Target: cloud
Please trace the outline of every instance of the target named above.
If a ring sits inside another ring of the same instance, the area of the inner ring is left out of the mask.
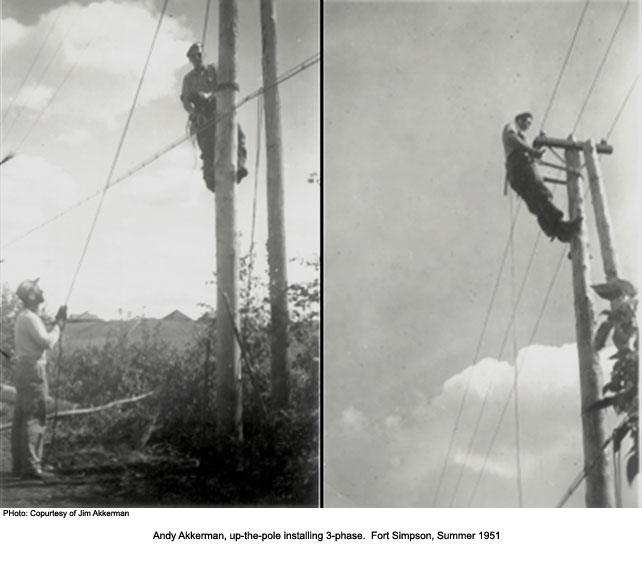
[[[346,505],[346,498],[361,506],[432,506],[441,473],[445,469],[436,506],[510,507],[517,505],[516,433],[512,390],[515,376],[512,364],[488,358],[446,380],[441,393],[427,402],[420,402],[406,415],[391,414],[377,422],[371,422],[367,414],[348,405],[338,426],[329,422],[326,437],[326,474],[335,491],[345,496],[336,505]],[[517,356],[521,471],[525,506],[554,506],[583,466],[577,353],[574,343],[558,347],[535,345],[522,349]],[[452,443],[449,461],[443,466],[465,389],[468,395]],[[583,506],[583,486],[569,502],[569,506]],[[633,490],[627,490],[628,505],[635,501]],[[606,358],[610,352],[604,352],[604,365],[608,366]]]
[[[49,12],[32,27],[24,27],[11,20],[3,20],[3,60],[10,62],[3,71],[3,81],[10,90],[22,77],[27,63],[24,52],[31,53],[32,49],[25,49],[28,44],[39,45],[51,29],[44,53],[54,52],[55,56],[41,56],[25,84],[24,93],[35,92],[38,96],[21,95],[16,101],[15,108],[26,105],[40,108],[65,75],[73,68],[74,88],[67,89],[64,104],[52,105],[49,111],[53,114],[73,117],[75,123],[81,120],[96,123],[106,122],[113,127],[120,124],[118,117],[129,108],[144,66],[159,17],[151,3],[118,3],[106,1],[82,6],[70,3]],[[184,54],[192,36],[191,32],[179,20],[166,16],[163,20],[148,67],[138,101],[138,107],[175,93],[178,88],[181,72],[187,66]]]
[[[2,167],[2,227],[3,239],[14,237],[19,232],[30,228],[37,223],[44,220],[73,203],[79,196],[78,188],[72,177],[64,170],[40,157],[27,155],[17,155],[7,165]]]
[[[27,33],[27,28],[15,20],[10,18],[3,19],[1,21],[0,45],[3,52],[4,53],[20,42]]]
[[[357,432],[363,430],[366,423],[365,417],[363,413],[351,405],[345,409],[341,417],[341,423],[345,430],[349,432]]]

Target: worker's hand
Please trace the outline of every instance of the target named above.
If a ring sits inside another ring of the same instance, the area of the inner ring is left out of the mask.
[[[61,331],[65,326],[67,321],[67,307],[68,306],[64,305],[58,309],[55,319],[56,324],[60,327]]]
[[[533,154],[532,154],[535,159],[541,159],[546,150],[545,148],[542,148],[538,149],[533,149]]]

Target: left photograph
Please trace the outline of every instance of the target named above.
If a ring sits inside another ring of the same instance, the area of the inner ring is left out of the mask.
[[[3,0],[1,25],[0,266],[1,288],[0,507],[318,507],[320,503],[320,336],[321,156],[320,6],[318,0],[201,0],[106,1]]]

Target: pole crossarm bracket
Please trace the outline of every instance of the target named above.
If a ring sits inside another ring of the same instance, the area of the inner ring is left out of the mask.
[[[539,164],[545,166],[564,171],[570,174],[579,175],[581,174],[579,170],[575,168],[561,166],[554,163],[549,162],[541,160],[539,160]]]
[[[570,138],[569,139],[553,138],[540,134],[533,141],[533,147],[537,148],[546,147],[566,149],[583,150],[585,142],[579,142]],[[604,139],[595,145],[598,154],[613,154],[613,146],[609,145]]]

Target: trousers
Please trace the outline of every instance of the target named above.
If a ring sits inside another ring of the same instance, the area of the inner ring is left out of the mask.
[[[48,391],[45,367],[43,363],[28,363],[18,362],[16,378],[16,398],[13,419],[11,442],[12,462],[12,469],[15,474],[39,474],[42,470],[42,461],[46,423],[46,402]]]
[[[510,185],[526,204],[530,212],[537,217],[538,223],[545,234],[550,237],[555,236],[557,223],[563,218],[563,212],[554,205],[552,193],[545,184],[532,158],[524,152],[514,151],[509,156],[506,163],[507,177]]]
[[[208,188],[214,192],[214,158],[216,134],[216,107],[214,98],[207,99],[192,97],[192,101],[197,109],[196,118],[191,125],[192,131],[196,133],[197,142],[201,151],[201,157],[203,164],[203,177]],[[237,169],[236,182],[239,183],[247,174],[246,162],[247,158],[247,152],[244,133],[239,123],[237,127]]]

